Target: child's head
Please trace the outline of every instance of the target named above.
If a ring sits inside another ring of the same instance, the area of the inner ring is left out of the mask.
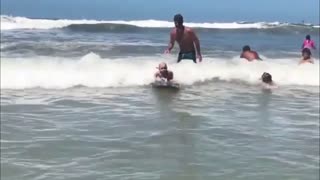
[[[310,35],[307,35],[306,38],[308,40],[310,40],[311,39]]]
[[[311,52],[309,48],[304,48],[302,51],[302,55],[303,59],[310,59],[311,57]]]
[[[163,62],[159,64],[158,68],[160,72],[163,72],[167,71],[168,67],[167,69],[167,64],[164,62]]]
[[[272,78],[271,74],[270,74],[266,72],[264,72],[261,77],[262,81],[262,82],[267,83],[272,83]]]

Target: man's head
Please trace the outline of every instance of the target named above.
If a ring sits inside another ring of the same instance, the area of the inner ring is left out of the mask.
[[[272,82],[272,78],[271,74],[270,74],[266,72],[264,72],[261,77],[262,81],[265,83],[271,83]]]
[[[167,70],[167,64],[165,62],[161,62],[158,67],[159,71],[162,72],[166,72]]]
[[[310,35],[307,35],[306,38],[308,40],[310,40],[311,39]]]
[[[251,51],[250,46],[246,45],[244,46],[243,47],[242,51],[245,52],[246,51],[250,51],[250,49]]]
[[[302,51],[303,60],[304,59],[310,59],[311,55],[311,52],[309,48],[304,48]]]
[[[179,28],[183,26],[183,16],[180,14],[176,14],[174,17],[174,19],[175,27]]]

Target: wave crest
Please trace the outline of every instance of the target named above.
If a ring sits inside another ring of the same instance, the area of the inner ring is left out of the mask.
[[[99,31],[114,29],[117,30],[135,30],[138,28],[171,28],[174,26],[173,22],[157,20],[139,20],[125,21],[121,20],[113,21],[83,20],[76,20],[60,19],[56,20],[48,19],[32,19],[24,17],[16,17],[1,15],[1,30],[26,29],[42,29],[63,28],[67,27],[71,29],[76,30],[86,29],[92,31],[96,30]],[[212,29],[264,29],[288,27],[293,28],[311,28],[319,30],[319,26],[312,25],[308,24],[294,24],[275,22],[268,23],[266,22],[242,22],[220,23],[211,22],[199,23],[186,22],[185,25],[191,27],[195,28]]]
[[[114,87],[141,86],[150,84],[153,80],[153,74],[156,70],[157,64],[161,61],[168,62],[169,67],[174,73],[176,80],[184,85],[193,85],[194,83],[201,82],[218,78],[225,81],[237,80],[255,84],[259,82],[260,75],[265,71],[272,74],[274,81],[280,85],[298,85],[319,86],[319,62],[317,59],[316,64],[309,64],[298,66],[298,62],[285,59],[266,59],[266,61],[250,63],[236,58],[232,60],[223,59],[205,58],[203,63],[195,64],[190,61],[183,61],[178,64],[174,61],[177,59],[173,56],[145,57],[130,57],[119,59],[103,59],[96,54],[91,53],[79,59],[65,59],[49,57],[27,58],[15,59],[5,58],[1,59],[1,89],[16,89],[33,88],[37,87],[59,89],[68,88],[80,85],[91,87]]]

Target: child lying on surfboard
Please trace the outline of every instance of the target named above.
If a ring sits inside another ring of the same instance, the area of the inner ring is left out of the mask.
[[[163,62],[162,63],[161,62],[157,68],[159,70],[156,72],[154,76],[155,76],[155,80],[157,81],[161,81],[168,82],[172,80],[173,80],[173,72],[169,70],[168,69],[167,64]]]
[[[154,76],[155,77],[155,81],[156,82],[152,83],[153,87],[164,88],[170,88],[179,89],[180,87],[179,83],[178,83],[173,80],[173,72],[169,70],[166,63],[162,62],[162,64],[161,62],[157,68],[159,70],[156,72]]]

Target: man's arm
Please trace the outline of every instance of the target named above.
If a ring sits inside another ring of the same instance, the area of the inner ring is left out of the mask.
[[[197,36],[193,30],[190,30],[190,32],[193,38],[193,41],[196,47],[197,54],[201,56],[201,53],[200,42]]]
[[[166,53],[170,53],[174,46],[175,42],[175,35],[174,31],[171,31],[170,36],[170,40],[168,46],[167,50],[166,48]]]
[[[262,60],[257,52],[255,52],[256,58],[258,60],[262,61]]]

